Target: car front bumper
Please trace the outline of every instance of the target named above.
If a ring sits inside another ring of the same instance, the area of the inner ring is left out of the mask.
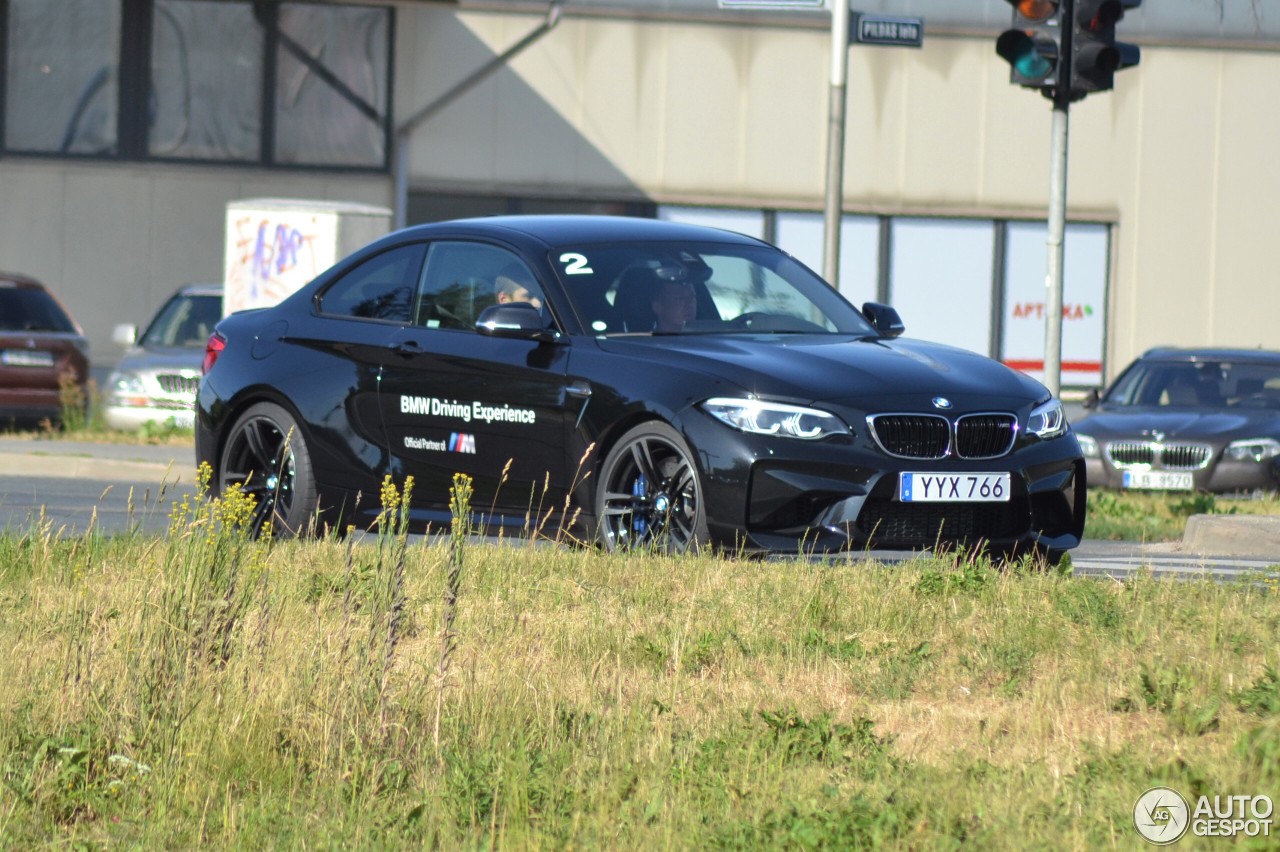
[[[103,408],[104,421],[110,429],[125,431],[138,431],[148,423],[168,424],[171,420],[177,428],[190,429],[194,427],[194,409],[189,407],[108,405]]]
[[[1078,545],[1083,534],[1086,498],[1086,468],[1071,435],[1021,445],[1001,458],[982,460],[911,460],[892,457],[849,436],[815,442],[744,434],[702,418],[686,425],[685,432],[702,465],[709,531],[721,545],[773,551],[842,550],[854,548],[927,549],[943,545],[987,545],[996,549],[1066,550]],[[904,502],[897,491],[901,472],[938,474],[1009,473],[1009,499],[997,502]]]
[[[1280,488],[1280,459],[1266,459],[1262,461],[1225,459],[1217,453],[1206,467],[1194,470],[1175,469],[1155,466],[1129,468],[1135,472],[1148,471],[1191,474],[1192,488],[1181,490],[1223,493],[1262,491],[1274,491]],[[1085,459],[1089,486],[1121,490],[1127,490],[1124,478],[1125,470],[1118,468],[1108,460],[1094,457]]]

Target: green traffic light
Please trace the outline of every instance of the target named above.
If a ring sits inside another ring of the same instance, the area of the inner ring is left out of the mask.
[[[1020,30],[1010,30],[1005,32],[998,38],[996,48],[999,55],[1009,62],[1016,74],[1028,81],[1039,81],[1049,76],[1056,64],[1056,46],[1046,40],[1037,40],[1028,33]]]

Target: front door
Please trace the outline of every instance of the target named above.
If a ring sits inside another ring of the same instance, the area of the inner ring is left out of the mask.
[[[568,346],[481,335],[474,330],[474,321],[483,308],[496,302],[507,277],[521,277],[521,298],[538,298],[541,294],[524,264],[511,251],[495,246],[467,241],[442,241],[430,245],[414,305],[414,323],[395,332],[384,360],[379,403],[397,477],[414,476],[414,503],[429,509],[447,510],[454,473],[467,474],[473,481],[472,510],[478,515],[496,514],[535,521],[545,513],[563,508],[565,496],[566,378]]]

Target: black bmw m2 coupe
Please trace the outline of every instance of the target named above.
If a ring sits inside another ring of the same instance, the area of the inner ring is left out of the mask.
[[[475,507],[489,527],[526,525],[531,510],[555,512],[579,537],[612,549],[655,547],[677,552],[707,545],[751,551],[828,551],[852,548],[922,549],[954,544],[1057,556],[1081,541],[1086,504],[1085,462],[1058,400],[1039,383],[983,355],[905,337],[896,311],[874,302],[857,309],[805,266],[769,243],[735,233],[663,221],[601,216],[510,216],[435,223],[396,231],[349,256],[274,307],[235,314],[221,321],[209,341],[197,406],[197,458],[211,466],[215,494],[237,484],[257,498],[257,522],[291,534],[321,524],[371,524],[383,478],[413,478],[411,522],[438,527],[445,521],[454,473],[472,477]]]

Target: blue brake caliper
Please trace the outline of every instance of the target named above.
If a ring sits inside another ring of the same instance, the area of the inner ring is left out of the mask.
[[[643,539],[648,529],[647,514],[640,511],[633,509],[632,518],[632,530],[637,540]],[[645,475],[639,474],[633,484],[632,493],[637,499],[634,504],[638,507],[647,490],[647,481]]]

